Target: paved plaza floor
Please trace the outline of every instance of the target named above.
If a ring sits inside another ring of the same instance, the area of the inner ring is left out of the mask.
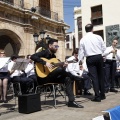
[[[44,96],[41,97],[41,106],[42,110],[40,111],[28,114],[19,113],[18,108],[18,102],[16,102],[16,106],[14,106],[15,104],[15,99],[14,98],[13,100],[11,95],[7,96],[9,97],[9,102],[7,103],[0,103],[0,111],[1,115],[0,116],[0,120],[92,120],[92,118],[96,117],[105,113],[101,111],[103,111],[108,110],[106,109],[112,108],[116,106],[120,105],[120,92],[116,93],[115,93],[110,92],[106,94],[106,99],[101,101],[102,102],[92,102],[91,99],[94,96],[83,96],[85,95],[76,96],[76,101],[80,104],[84,106],[84,108],[71,108],[66,106],[64,98],[61,96],[57,97],[57,107],[56,109],[53,107],[54,103],[51,96],[49,99],[48,97],[46,103],[44,103]],[[18,101],[18,97],[16,100],[17,101]],[[15,109],[12,108],[16,107],[15,108]],[[92,89],[91,91],[93,92]]]

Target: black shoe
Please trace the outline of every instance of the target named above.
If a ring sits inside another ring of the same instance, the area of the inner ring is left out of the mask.
[[[113,88],[112,89],[111,87],[110,92],[117,92],[119,91]]]
[[[5,103],[8,103],[8,101],[6,100],[2,101]]]
[[[106,96],[105,95],[101,95],[101,100],[107,99],[106,98]]]
[[[68,102],[68,107],[72,107],[79,108],[84,108],[84,106],[78,104],[78,103],[74,101],[72,102]]]
[[[0,103],[3,103],[3,100],[0,100]]]
[[[87,91],[83,93],[85,94],[83,95],[94,95],[88,91]]]
[[[97,102],[101,102],[101,98],[95,98],[97,97],[94,98],[90,101]]]
[[[109,91],[109,89],[107,89],[106,88],[105,93],[108,93]]]

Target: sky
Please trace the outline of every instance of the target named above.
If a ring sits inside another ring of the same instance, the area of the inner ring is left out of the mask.
[[[64,2],[64,22],[70,26],[70,29],[67,31],[70,32],[74,31],[74,7],[80,7],[81,6],[81,2],[80,1],[82,0],[63,0]]]

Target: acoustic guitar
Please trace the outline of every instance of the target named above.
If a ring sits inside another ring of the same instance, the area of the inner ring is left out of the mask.
[[[44,78],[48,76],[49,74],[50,73],[56,69],[56,68],[61,66],[64,65],[64,62],[60,62],[57,58],[53,58],[49,60],[45,58],[41,58],[41,59],[54,65],[54,68],[52,69],[47,68],[49,67],[42,65],[44,64],[36,63],[35,67],[37,75],[42,78]],[[74,63],[78,61],[73,60],[71,61],[66,61],[69,63],[73,63],[74,61]]]

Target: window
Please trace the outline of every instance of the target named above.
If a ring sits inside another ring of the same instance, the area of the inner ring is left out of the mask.
[[[43,8],[47,10],[50,10],[50,0],[39,0],[39,5],[42,9]]]
[[[66,42],[70,41],[69,40],[69,35],[67,35],[66,38]]]
[[[66,46],[67,49],[69,49],[69,43],[67,43]]]
[[[39,5],[40,9],[39,7],[40,11],[39,10],[40,14],[46,17],[52,18],[51,17],[50,4],[50,0],[39,0]]]
[[[82,29],[82,19],[83,18],[79,17],[77,18],[78,30],[79,31],[83,30]]]
[[[103,20],[102,11],[102,5],[98,5],[100,6],[91,7],[91,21],[93,25],[98,25],[103,24]]]
[[[100,35],[104,40],[104,37],[103,30],[98,30],[100,31],[94,31],[95,34]]]

